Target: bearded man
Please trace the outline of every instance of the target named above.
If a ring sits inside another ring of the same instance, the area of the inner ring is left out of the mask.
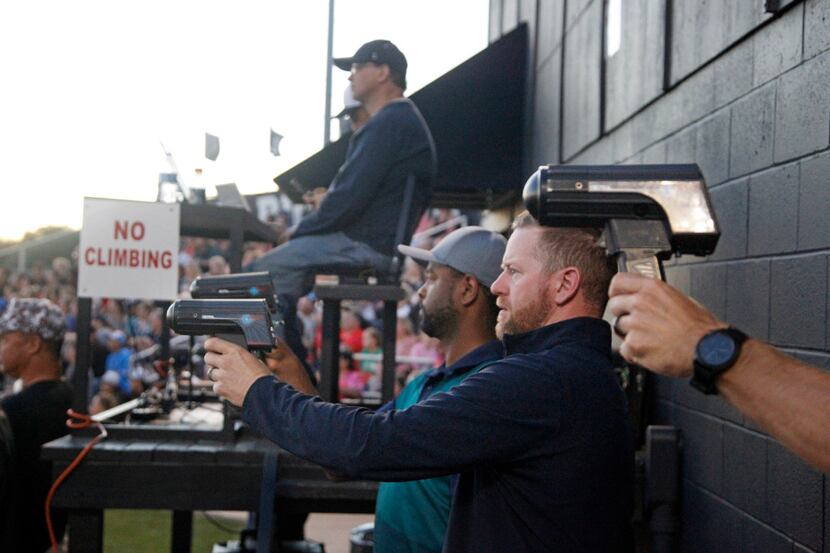
[[[242,417],[255,429],[289,451],[344,477],[403,481],[459,473],[443,551],[614,552],[632,551],[629,523],[632,505],[633,455],[630,446],[625,402],[611,363],[610,327],[601,319],[613,270],[595,235],[582,230],[542,228],[527,214],[520,216],[505,251],[501,273],[492,286],[500,311],[496,328],[503,341],[505,357],[471,375],[450,390],[436,394],[405,409],[379,413],[324,402],[319,398],[303,394],[271,375],[266,367],[244,349],[216,338],[207,340],[205,362],[214,367],[215,391],[243,408]]]

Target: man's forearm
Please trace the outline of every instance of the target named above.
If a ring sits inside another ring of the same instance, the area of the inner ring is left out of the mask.
[[[254,383],[245,399],[242,414],[245,421],[267,438],[299,457],[321,465],[339,479],[362,478],[387,481],[420,479],[448,474],[456,471],[421,467],[412,462],[413,455],[410,449],[402,447],[391,426],[373,415],[369,410],[324,402],[320,399],[302,395],[274,379],[262,378]]]
[[[298,391],[310,395],[318,395],[319,392],[313,383],[308,372],[300,360],[287,344],[284,339],[278,338],[276,347],[265,355],[265,364],[279,380],[290,385]]]
[[[749,340],[743,346],[741,355],[737,363],[718,380],[718,392],[727,400],[771,435],[815,467],[826,473],[830,472],[830,374],[798,361],[757,340]]]
[[[301,367],[299,369],[285,370],[274,370],[272,371],[279,380],[290,385],[296,390],[304,394],[311,395],[318,395],[319,391],[314,385],[309,377],[307,372]]]

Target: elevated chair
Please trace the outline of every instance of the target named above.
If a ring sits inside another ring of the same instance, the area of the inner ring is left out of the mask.
[[[319,267],[315,270],[316,278],[314,293],[323,302],[322,343],[319,390],[323,399],[327,401],[337,401],[339,388],[340,309],[342,300],[383,301],[383,326],[382,341],[381,404],[390,401],[394,396],[397,303],[406,297],[405,291],[400,287],[400,275],[403,265],[403,254],[398,253],[397,246],[388,271],[380,271],[374,267],[347,266],[339,265]],[[417,179],[413,174],[406,179],[402,208],[395,236],[395,245],[409,243],[420,212],[414,220],[410,220],[408,207],[413,201]]]

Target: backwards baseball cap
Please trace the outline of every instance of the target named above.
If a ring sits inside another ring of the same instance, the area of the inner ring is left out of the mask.
[[[349,115],[356,109],[363,105],[361,102],[355,99],[350,85],[346,87],[344,94],[344,108],[336,115],[331,118],[334,119],[339,119],[345,116]]]
[[[498,277],[501,271],[501,264],[506,245],[506,240],[503,236],[478,226],[467,226],[452,232],[441,240],[439,244],[429,250],[403,245],[398,245],[398,250],[423,265],[430,262],[448,266],[460,272],[473,275],[482,284],[489,288]]]
[[[62,339],[66,329],[64,314],[55,304],[46,299],[26,298],[13,298],[0,319],[0,333],[19,332],[38,335],[45,340],[50,341]]]
[[[387,65],[393,70],[400,74],[401,78],[405,81],[407,68],[407,60],[401,51],[391,42],[387,40],[375,40],[366,43],[360,47],[352,57],[334,58],[333,63],[342,70],[349,71],[353,63],[363,63],[370,62],[382,65]]]

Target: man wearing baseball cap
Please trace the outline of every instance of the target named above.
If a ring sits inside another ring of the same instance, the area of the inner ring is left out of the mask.
[[[468,226],[450,233],[430,250],[403,245],[398,246],[399,251],[425,266],[425,282],[418,292],[421,310],[421,330],[440,341],[445,357],[444,364],[418,376],[403,389],[398,397],[379,411],[405,409],[428,398],[435,393],[446,392],[502,357],[503,349],[495,334],[496,319],[499,311],[495,296],[488,290],[498,276],[506,242],[502,236],[478,226]],[[401,482],[381,482],[377,496],[374,532],[374,552],[379,553],[408,552],[441,553],[445,539],[456,476],[441,476],[436,478]]]
[[[432,136],[417,107],[402,95],[406,87],[407,62],[400,50],[388,40],[375,40],[362,45],[352,57],[334,59],[335,66],[350,72],[349,78],[354,99],[362,104],[370,116],[369,121],[350,138],[346,157],[318,209],[302,219],[286,243],[272,250],[251,264],[249,271],[270,271],[283,313],[286,341],[301,358],[305,357],[296,316],[296,300],[311,290],[314,272],[319,268],[373,268],[385,275],[392,268],[398,222],[405,217],[408,223],[407,240],[429,202],[437,162]],[[416,184],[411,201],[407,203],[403,197],[408,176],[415,176]]]
[[[46,299],[26,299],[16,298],[11,301],[0,319],[0,369],[5,374],[22,382],[23,390],[4,399],[0,405],[7,415],[11,426],[15,449],[15,473],[12,479],[10,516],[14,517],[14,523],[8,526],[12,531],[5,533],[0,541],[2,551],[44,551],[49,545],[43,506],[51,481],[50,464],[39,460],[40,448],[43,444],[66,434],[66,411],[72,404],[72,390],[61,378],[60,350],[65,330],[64,315],[56,305]],[[53,523],[59,540],[63,532],[66,520],[65,513],[53,512]]]
[[[489,288],[498,276],[506,242],[502,236],[478,226],[468,226],[450,233],[429,251],[400,244],[398,250],[426,268],[426,281],[417,293],[420,300],[421,328],[426,334],[439,340],[445,355],[445,363],[418,376],[403,389],[396,399],[380,408],[378,412],[404,409],[425,400],[435,393],[447,391],[503,356],[502,347],[494,332],[499,309]],[[444,476],[423,480],[381,483],[377,498],[374,531],[374,553],[405,552],[440,553],[445,538],[455,477]],[[281,380],[306,393],[318,394],[298,362],[283,349],[279,358],[269,357],[267,364]]]
[[[360,101],[355,99],[351,84],[344,89],[344,106],[342,110],[332,118],[340,120],[340,125],[341,135],[357,132],[361,128],[369,121],[369,113]]]
[[[502,258],[502,271],[491,287],[500,308],[495,333],[502,338],[504,356],[448,390],[403,409],[382,413],[321,402],[320,398],[303,395],[273,376],[247,349],[215,337],[205,341],[205,363],[214,367],[214,391],[242,407],[242,418],[263,435],[288,451],[348,478],[405,481],[458,473],[444,545],[444,552],[516,551],[531,552],[626,553],[633,550],[630,524],[634,468],[625,401],[611,361],[611,328],[602,318],[613,268],[597,233],[588,230],[541,227],[528,213],[518,217]]]

